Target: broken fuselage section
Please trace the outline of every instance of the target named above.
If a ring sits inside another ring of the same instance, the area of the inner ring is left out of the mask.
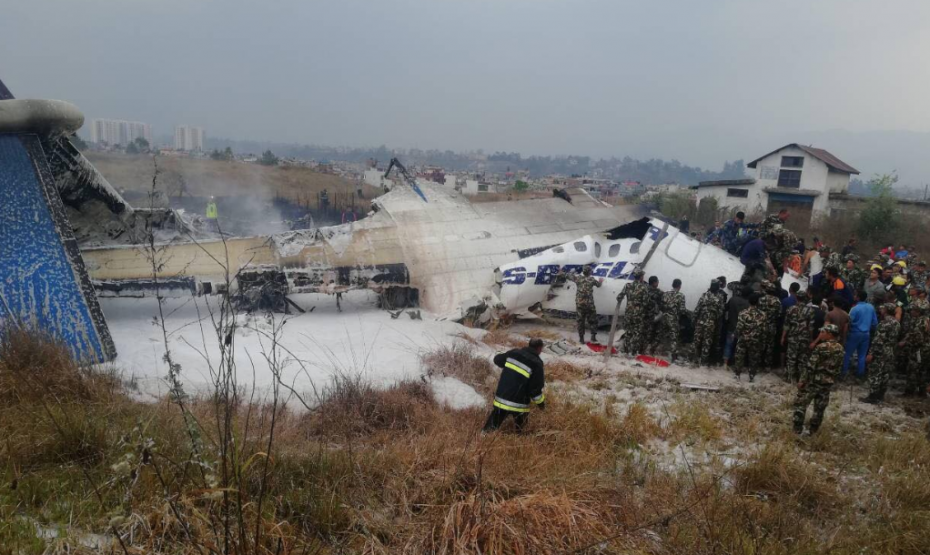
[[[597,315],[603,319],[613,315],[617,296],[631,279],[634,268],[642,267],[647,276],[658,276],[661,290],[670,290],[674,279],[681,279],[687,308],[693,310],[702,294],[708,290],[711,281],[723,275],[728,283],[741,279],[744,269],[739,259],[712,245],[706,244],[657,219],[644,218],[603,232],[584,236],[572,241],[536,252],[523,252],[519,261],[499,267],[496,271],[496,291],[504,310],[517,315],[545,313],[563,317],[574,317],[576,313],[575,296],[576,286],[559,275],[572,272],[579,273],[586,267],[591,267],[593,277],[603,279],[602,286],[593,290]],[[625,310],[625,302],[621,308],[621,315]]]

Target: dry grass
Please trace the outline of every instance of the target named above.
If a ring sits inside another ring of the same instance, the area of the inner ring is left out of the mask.
[[[488,394],[492,392],[495,386],[498,372],[490,361],[485,357],[476,355],[474,348],[470,343],[460,343],[450,346],[442,346],[421,356],[421,362],[427,376],[453,377],[483,393]]]
[[[178,184],[183,181],[188,196],[240,196],[245,195],[271,198],[282,197],[302,205],[315,207],[318,193],[324,189],[328,190],[331,196],[337,193],[355,193],[356,186],[353,182],[338,176],[318,172],[308,168],[296,167],[269,167],[253,164],[169,156],[163,156],[158,159],[160,174],[159,187],[174,197],[177,193]],[[151,190],[152,162],[151,157],[120,154],[88,152],[87,157],[101,173],[118,189],[147,193]],[[367,200],[380,195],[380,190],[365,185],[364,193]]]
[[[548,342],[554,342],[563,339],[561,335],[553,331],[540,328],[535,328],[525,332],[525,335],[530,338],[537,339],[541,339]]]
[[[509,349],[526,347],[528,340],[514,335],[502,328],[498,328],[487,332],[480,341],[490,346],[499,347]]]
[[[279,412],[277,440],[270,453],[254,439],[268,432],[269,406],[244,406],[235,414],[236,444],[242,448],[242,474],[234,483],[250,519],[263,529],[262,545],[241,552],[260,554],[335,553],[485,554],[602,553],[785,554],[827,552],[921,555],[930,539],[930,448],[920,429],[894,437],[865,430],[855,437],[828,420],[821,437],[798,443],[787,430],[787,409],[775,406],[783,422],[758,419],[754,441],[766,444],[729,467],[696,465],[687,472],[665,471],[638,455],[656,439],[690,443],[698,454],[702,446],[715,451],[741,429],[715,414],[719,403],[682,398],[669,407],[669,424],[664,430],[643,405],[635,403],[619,414],[569,399],[560,389],[548,392],[547,410],[532,412],[525,435],[506,431],[480,435],[486,410],[453,410],[434,403],[424,382],[404,382],[379,390],[358,379],[342,378],[328,390],[321,405],[310,413]],[[36,540],[33,526],[19,526],[14,515],[52,524],[70,523],[80,530],[104,532],[112,519],[130,542],[131,553],[210,553],[214,527],[222,522],[221,492],[202,485],[198,467],[185,464],[191,457],[183,419],[169,403],[140,404],[114,393],[100,397],[93,391],[82,397],[63,397],[46,412],[31,398],[14,396],[0,408],[0,553],[43,553],[46,542]],[[466,345],[423,357],[433,372],[478,381],[491,377]],[[212,469],[215,422],[213,402],[207,399],[191,402],[205,441],[205,464]],[[262,514],[255,514],[262,464],[267,459],[270,473]],[[0,363],[20,373],[38,358],[17,352]],[[130,474],[116,470],[129,453],[135,457]],[[75,431],[62,434],[49,421],[54,420]],[[97,484],[99,500],[84,474]],[[253,425],[244,426],[250,411]]]
[[[306,429],[314,435],[348,437],[372,434],[377,431],[422,432],[424,423],[428,420],[425,416],[437,408],[428,385],[419,381],[404,381],[386,389],[378,389],[359,377],[339,376],[324,394],[324,402],[305,418]]]
[[[81,368],[71,357],[67,349],[54,339],[17,327],[2,330],[0,337],[0,403],[34,402],[43,400],[70,401],[88,401],[114,394],[120,384],[110,377]]]
[[[558,360],[551,361],[545,365],[545,372],[547,380],[569,382],[573,382],[591,377],[593,373],[591,369],[587,367],[578,365],[562,360]]]

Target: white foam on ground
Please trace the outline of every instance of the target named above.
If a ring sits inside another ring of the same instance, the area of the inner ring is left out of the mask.
[[[334,296],[319,294],[293,295],[289,297],[309,312],[286,317],[280,332],[281,381],[312,401],[338,375],[359,376],[377,386],[384,387],[405,379],[418,379],[421,374],[420,355],[455,340],[450,336],[466,329],[459,324],[436,321],[424,311],[422,320],[413,320],[406,313],[394,320],[387,311],[377,309],[375,294],[365,291],[354,291],[344,295],[341,313],[337,312]],[[150,299],[99,299],[119,354],[114,364],[135,382],[143,394],[157,396],[167,393],[165,353],[161,327],[156,324],[158,301]],[[219,343],[210,320],[209,309],[218,306],[215,296],[183,299],[166,299],[163,306],[172,358],[181,365],[184,385],[189,394],[209,392],[212,381],[210,367],[219,364]],[[271,334],[276,324],[263,315],[240,315],[234,340],[238,385],[267,396],[275,380],[266,356],[271,356]],[[443,401],[458,397],[476,403],[480,395],[461,382],[454,386],[444,381],[436,390]],[[275,315],[278,326],[283,315]]]
[[[434,397],[438,403],[447,405],[454,409],[462,409],[472,407],[479,407],[488,405],[486,399],[478,393],[470,386],[453,377],[441,377],[432,379],[430,384]]]

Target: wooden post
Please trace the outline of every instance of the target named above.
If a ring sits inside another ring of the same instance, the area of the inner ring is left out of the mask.
[[[607,348],[605,349],[604,360],[605,365],[607,365],[612,354],[616,331],[618,324],[621,302],[617,302],[612,320],[610,334],[609,333]],[[665,222],[655,241],[639,266],[644,270],[647,264],[656,250],[658,245],[665,236],[669,226],[668,222]]]

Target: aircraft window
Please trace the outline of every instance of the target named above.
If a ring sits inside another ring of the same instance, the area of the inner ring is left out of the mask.
[[[553,250],[554,253],[564,253],[564,248],[560,246],[556,247],[554,247]]]
[[[611,259],[612,258],[619,256],[621,248],[621,244],[614,244],[609,247],[608,255]]]
[[[583,242],[574,242],[574,247],[577,252],[586,252],[587,250],[587,245]]]
[[[601,244],[596,242],[595,245],[595,257],[598,258],[602,255],[601,254],[602,249]]]
[[[639,253],[641,242],[636,242],[631,246],[630,251],[631,254],[635,254]]]

